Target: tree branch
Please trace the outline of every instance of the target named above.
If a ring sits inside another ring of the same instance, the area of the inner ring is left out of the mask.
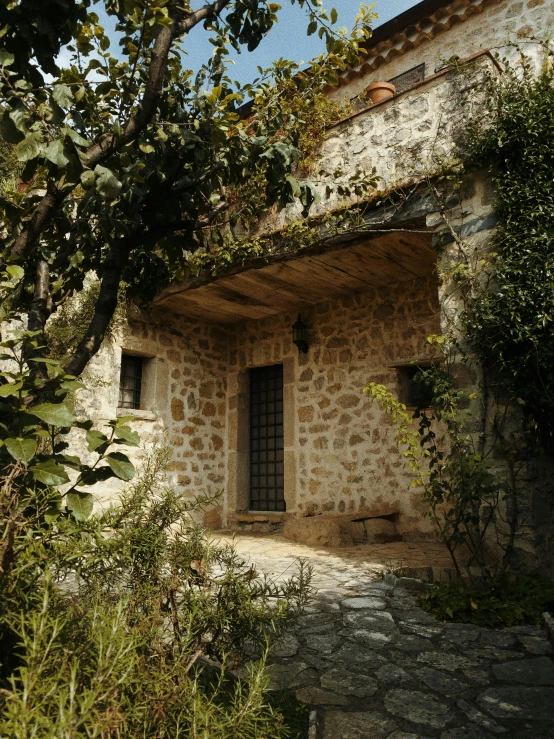
[[[35,286],[33,299],[28,314],[28,330],[33,331],[37,331],[41,333],[41,343],[46,344],[44,333],[45,324],[52,312],[53,305],[50,288],[50,269],[48,263],[42,259],[37,264],[36,269]],[[34,357],[43,356],[45,352],[43,347],[26,354],[27,359],[32,370],[35,374],[44,379],[47,377],[47,369],[45,363],[29,361]]]
[[[59,190],[53,182],[49,182],[47,188],[47,192],[39,202],[33,212],[26,225],[16,238],[13,246],[10,252],[10,257],[17,260],[27,256],[31,248],[37,241],[46,225],[48,224],[52,216],[65,197],[65,193]]]
[[[152,53],[147,80],[143,95],[137,111],[130,116],[124,127],[123,133],[119,136],[110,135],[89,149],[84,160],[85,165],[91,168],[105,160],[109,156],[120,149],[141,133],[151,120],[154,114],[163,89],[163,83],[167,67],[168,58],[174,37],[171,29],[162,28],[157,36]]]
[[[175,22],[172,29],[162,27],[156,39],[152,53],[146,86],[137,111],[131,115],[124,127],[123,133],[119,136],[110,135],[89,149],[84,159],[84,164],[91,168],[103,162],[139,135],[152,119],[162,92],[169,54],[174,40],[187,33],[204,20],[217,16],[232,0],[218,0],[214,3],[205,5],[179,22]],[[17,237],[9,255],[12,259],[21,260],[28,257],[45,227],[70,191],[60,189],[53,183],[49,183],[47,193],[37,205],[27,225]]]
[[[33,300],[28,315],[28,327],[30,331],[43,331],[46,323],[51,313],[52,305],[50,289],[50,272],[48,263],[44,260],[40,260],[37,265],[36,270],[36,280]]]
[[[130,254],[136,244],[134,234],[124,239],[116,241],[110,246],[104,265],[104,273],[101,283],[99,295],[96,303],[93,317],[84,336],[74,353],[64,365],[64,369],[68,374],[76,376],[80,375],[90,360],[96,353],[100,347],[117,305],[118,292],[123,271],[129,260]]]
[[[183,20],[176,24],[174,32],[176,37],[184,35],[188,33],[199,23],[213,17],[217,16],[230,4],[231,0],[217,0],[216,2],[206,5],[190,14]]]
[[[184,220],[163,225],[156,229],[140,233],[136,230],[124,239],[117,240],[110,247],[103,268],[104,273],[94,311],[94,315],[84,336],[74,353],[67,361],[64,366],[64,370],[69,374],[77,376],[82,372],[92,357],[98,352],[104,339],[106,332],[117,306],[118,293],[123,272],[128,263],[132,251],[142,244],[170,233],[194,226],[199,227],[200,222],[194,223],[189,220]],[[214,216],[221,211],[216,207],[208,217]]]

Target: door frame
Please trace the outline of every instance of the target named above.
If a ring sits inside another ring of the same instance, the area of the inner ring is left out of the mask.
[[[255,516],[265,512],[249,511],[250,495],[250,424],[249,367],[241,371],[228,374],[227,419],[227,455],[226,488],[224,496],[224,514],[228,525],[232,525],[234,514],[251,514]],[[296,357],[289,357],[280,362],[283,366],[284,459],[284,496],[287,514],[293,514],[296,510],[296,496],[298,461],[297,456],[298,443],[296,386],[297,362]],[[273,515],[277,514],[286,515],[282,512],[269,512]]]

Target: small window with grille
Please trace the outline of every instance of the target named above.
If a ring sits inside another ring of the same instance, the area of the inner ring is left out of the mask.
[[[397,94],[406,90],[425,79],[425,62],[404,72],[389,80],[390,83],[394,84]]]
[[[141,394],[143,367],[143,357],[128,355],[122,354],[119,394],[119,408],[140,409],[141,401]]]

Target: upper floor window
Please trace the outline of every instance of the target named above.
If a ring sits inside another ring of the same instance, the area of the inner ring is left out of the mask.
[[[119,392],[119,408],[140,409],[141,403],[141,397],[143,366],[143,358],[139,356],[128,355],[122,354],[121,369]]]
[[[408,70],[387,81],[395,85],[397,95],[398,94],[406,90],[425,79],[425,62]]]

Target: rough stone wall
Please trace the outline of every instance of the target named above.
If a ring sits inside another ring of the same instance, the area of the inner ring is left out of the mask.
[[[311,207],[310,216],[322,215],[328,211],[355,202],[356,197],[346,198],[337,192],[335,185],[346,180],[358,170],[368,175],[375,169],[378,191],[392,188],[410,179],[434,173],[441,169],[444,159],[454,150],[459,133],[469,119],[478,114],[482,103],[483,81],[486,72],[499,72],[490,55],[479,56],[459,70],[443,72],[447,60],[456,57],[462,60],[487,49],[517,62],[518,51],[504,45],[509,41],[522,42],[525,53],[539,58],[540,45],[525,41],[533,34],[539,39],[545,37],[554,22],[554,3],[546,0],[503,0],[485,5],[483,10],[434,37],[431,33],[420,38],[409,51],[392,53],[386,57],[388,63],[367,74],[361,73],[346,84],[329,93],[329,97],[346,102],[359,94],[373,81],[389,79],[422,63],[426,62],[426,81],[396,97],[362,111],[332,128],[322,146],[318,164],[309,177],[321,195],[321,201]],[[260,222],[260,231],[269,231],[302,219],[302,205],[292,204]],[[334,173],[340,169],[346,175],[337,177]]]
[[[460,70],[447,71],[411,90],[358,113],[331,128],[322,146],[318,163],[310,177],[321,196],[321,201],[311,206],[310,215],[317,216],[355,202],[357,196],[346,197],[338,192],[336,185],[341,182],[347,184],[349,177],[358,171],[377,177],[376,188],[381,191],[400,186],[419,177],[430,175],[442,169],[445,160],[454,150],[461,130],[469,118],[479,111],[482,103],[483,83],[486,73],[497,73],[498,69],[490,55],[484,54],[471,61]],[[261,221],[259,230],[269,231],[302,219],[302,205],[294,203]],[[346,174],[338,176],[334,174],[339,170]]]
[[[422,63],[426,65],[425,76],[432,75],[444,66],[445,62],[453,57],[464,59],[480,51],[488,49],[499,52],[501,57],[514,56],[514,50],[505,47],[508,43],[521,42],[532,36],[541,39],[547,36],[554,23],[554,3],[549,0],[500,0],[500,2],[485,4],[481,11],[461,22],[452,23],[448,29],[435,35],[431,33],[413,40],[403,39],[397,47],[394,36],[390,47],[377,55],[378,68],[364,73],[329,93],[329,98],[347,101],[358,95],[372,82],[390,79]],[[369,62],[375,62],[375,57],[370,55]],[[525,51],[530,48],[525,42]],[[401,54],[403,48],[410,49]]]
[[[309,327],[310,347],[307,354],[299,354],[291,339],[291,326],[297,316],[289,314],[236,326],[235,346],[230,350],[229,373],[241,373],[252,367],[281,363],[285,364],[285,449],[294,459],[285,457],[285,479],[288,465],[294,479],[294,487],[285,481],[286,512],[300,515],[365,511],[377,516],[398,511],[397,531],[407,537],[430,531],[428,520],[421,517],[420,493],[409,486],[410,476],[404,469],[394,438],[393,426],[376,405],[362,394],[363,387],[371,380],[384,383],[393,390],[396,386],[396,371],[394,366],[425,358],[424,338],[439,329],[436,279],[429,278],[394,285],[332,300],[302,312],[302,318]]]
[[[226,336],[224,331],[216,326],[201,324],[189,326],[177,316],[160,315],[154,312],[148,315],[135,315],[126,329],[122,331],[113,343],[106,343],[87,369],[89,389],[79,394],[79,409],[100,426],[103,419],[111,419],[119,415],[134,416],[131,424],[141,437],[141,450],[128,450],[134,461],[139,462],[140,456],[157,442],[169,445],[172,450],[168,481],[188,497],[206,494],[210,495],[223,488],[225,463],[226,387]],[[123,352],[143,356],[143,382],[140,410],[118,409],[121,356]],[[111,499],[121,486],[116,482],[111,485],[102,484],[102,499]],[[86,447],[81,441],[77,450],[86,457]]]

